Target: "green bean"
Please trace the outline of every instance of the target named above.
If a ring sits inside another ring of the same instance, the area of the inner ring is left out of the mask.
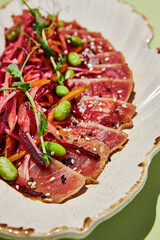
[[[19,33],[17,29],[13,29],[6,35],[8,36],[6,36],[8,41],[13,42],[17,40]]]
[[[65,74],[65,80],[68,80],[71,76],[75,74],[74,70],[68,69]]]
[[[71,66],[77,66],[81,64],[81,60],[79,54],[75,52],[70,52],[68,55],[68,61]]]
[[[69,91],[67,87],[62,85],[58,85],[56,88],[56,94],[60,97],[62,97],[68,93],[69,93]]]
[[[18,175],[18,172],[16,168],[13,164],[8,158],[4,157],[0,157],[0,175],[3,179],[8,181],[12,181],[16,179]]]
[[[66,101],[63,101],[60,103],[59,104],[55,109],[54,112],[54,119],[58,121],[62,121],[66,119],[70,113],[71,109],[71,104],[70,102],[65,100]]]
[[[66,153],[66,152],[65,148],[61,145],[57,143],[49,141],[45,141],[44,144],[47,152],[56,157],[61,157],[65,155]]]
[[[71,38],[71,44],[74,48],[75,47],[83,46],[83,42],[82,41],[79,37],[72,35]]]

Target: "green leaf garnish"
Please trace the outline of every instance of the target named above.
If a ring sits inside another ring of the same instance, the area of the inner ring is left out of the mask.
[[[48,161],[52,159],[49,153],[41,153],[40,156],[41,154],[42,158],[47,165],[49,165],[51,163]]]
[[[13,64],[10,64],[6,70],[10,75],[16,78],[20,78],[22,76],[20,71],[18,67],[15,63],[11,63]]]
[[[57,69],[55,70],[58,70],[61,66],[62,68],[62,66],[66,61],[66,55],[64,54],[59,54],[60,61],[57,63]]]
[[[57,78],[55,82],[60,85],[65,85],[63,83],[65,79],[63,75],[61,73],[58,78]]]
[[[46,134],[48,126],[48,121],[46,117],[42,111],[38,111],[40,112],[40,122],[38,126],[38,135],[40,136],[44,136],[42,135]]]
[[[14,81],[13,86],[20,86],[20,89],[25,92],[28,91],[30,91],[32,88],[30,84],[31,83],[21,82],[15,82]]]

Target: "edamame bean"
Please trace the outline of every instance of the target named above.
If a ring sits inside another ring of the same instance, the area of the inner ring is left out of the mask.
[[[13,164],[8,158],[4,157],[0,157],[0,175],[3,179],[8,181],[12,181],[16,179],[18,175],[18,172],[16,168]]]
[[[83,44],[82,40],[78,37],[73,35],[71,37],[71,45],[74,47],[82,46]]]
[[[68,93],[69,93],[69,91],[67,87],[62,85],[58,85],[56,88],[56,94],[60,97],[62,97]]]
[[[71,76],[75,74],[74,70],[68,69],[65,74],[65,80],[68,80]]]
[[[71,104],[70,102],[65,100],[66,101],[63,101],[60,103],[59,104],[55,109],[54,112],[54,119],[58,121],[62,121],[66,119],[70,113],[71,109]]]
[[[14,29],[12,29],[7,35],[7,40],[11,42],[13,42],[17,40],[19,34],[18,30]]]
[[[77,66],[81,64],[81,60],[79,54],[75,52],[70,52],[68,55],[68,60],[70,65],[73,66]]]
[[[66,152],[65,148],[61,145],[57,143],[49,141],[45,141],[44,144],[47,152],[56,157],[61,157],[65,155],[66,153]]]

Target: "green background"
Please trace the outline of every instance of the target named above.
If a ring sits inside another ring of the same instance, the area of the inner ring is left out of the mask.
[[[84,238],[84,240],[144,240],[160,240],[160,153],[158,153],[153,159],[149,169],[148,179],[143,189],[130,204],[126,207],[119,213],[110,219],[105,221],[98,226],[88,237]],[[154,27],[155,33],[149,47],[156,48],[160,47],[160,0],[125,0],[129,3],[136,7],[137,10],[145,15],[149,20],[151,24]],[[4,4],[7,0],[0,0],[0,5]],[[160,135],[158,132],[156,136]]]

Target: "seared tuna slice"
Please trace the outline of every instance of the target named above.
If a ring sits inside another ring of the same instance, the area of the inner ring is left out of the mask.
[[[67,84],[70,90],[71,90],[84,86],[90,86],[90,88],[85,91],[81,94],[82,98],[84,96],[99,96],[109,98],[113,98],[118,99],[124,101],[128,100],[132,91],[133,87],[133,81],[126,79],[122,80],[116,79],[117,80],[111,79],[106,79],[108,78],[100,79],[96,79],[92,78],[94,79],[69,79],[67,82]]]
[[[78,138],[89,138],[93,140],[98,140],[106,144],[109,148],[110,152],[112,152],[117,149],[121,148],[122,146],[126,141],[128,136],[127,134],[123,132],[112,128],[106,127],[96,123],[90,123],[81,121],[81,122],[76,125],[74,124],[68,128],[64,129],[65,131],[69,131],[68,130],[72,133],[76,134]]]
[[[127,102],[111,99],[113,98],[109,98],[89,97],[83,97],[77,104],[78,112],[82,114],[81,115],[80,119],[87,121],[98,123],[102,125],[115,128],[115,129],[120,128],[131,127],[132,125],[132,121],[131,119],[135,112],[135,106],[132,104]]]
[[[114,51],[109,51],[111,52],[106,52],[95,54],[97,55],[91,54],[87,56],[88,58],[88,63],[92,65],[92,66],[100,64],[100,65],[103,64],[114,64],[118,63],[121,64],[125,62],[125,60],[122,54],[120,53],[122,52]]]
[[[23,161],[27,161],[22,163],[18,171],[19,171],[19,175],[17,183],[22,183],[29,187],[37,192],[42,192],[41,197],[38,197],[44,200],[42,201],[48,202],[52,202],[57,203],[61,202],[75,194],[84,186],[85,182],[85,178],[80,174],[56,160],[52,160],[50,165],[49,165],[47,169],[43,169],[41,168],[34,162],[30,159],[30,160],[26,158],[25,157]],[[35,183],[29,181],[31,177]]]
[[[86,73],[84,69],[82,69],[82,72],[80,68],[76,69],[76,68],[69,67],[69,69],[74,69],[75,71],[78,70],[78,71],[83,73],[82,78],[84,77],[85,79],[88,78],[101,78],[118,79],[127,79],[132,80],[132,74],[127,64],[110,64],[94,65],[94,68],[92,65],[88,64],[89,70],[89,72],[87,68]]]
[[[91,138],[89,138],[81,139],[77,137],[77,134],[74,135],[74,141],[71,136],[72,135],[70,132],[69,137],[67,143],[71,144],[69,146],[65,146],[66,149],[68,154],[61,158],[60,160],[65,164],[74,170],[78,172],[84,176],[87,184],[92,183],[97,183],[98,181],[96,180],[99,175],[102,171],[108,159],[108,156],[110,152],[108,146],[101,142],[96,140],[91,140]],[[93,156],[98,156],[98,159]],[[77,148],[72,146],[77,146]],[[92,154],[87,154],[90,153]]]

